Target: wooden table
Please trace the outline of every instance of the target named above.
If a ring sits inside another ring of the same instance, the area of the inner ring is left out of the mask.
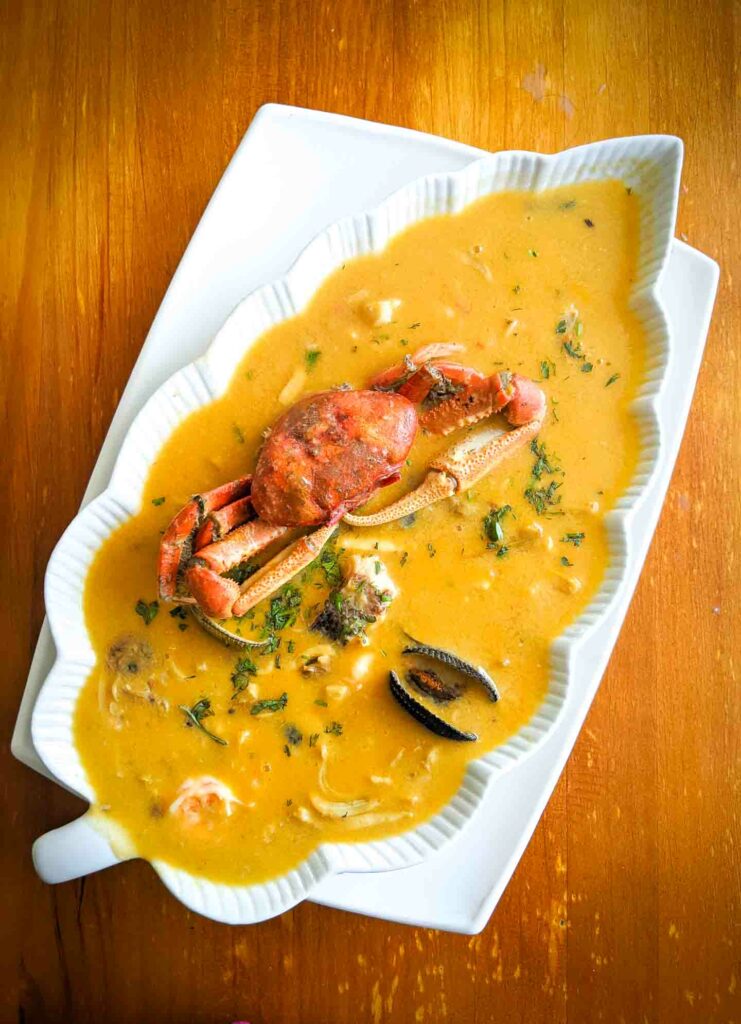
[[[733,629],[738,653],[739,446],[738,125],[732,2],[552,0],[528,3],[215,0],[100,2],[5,0],[2,23],[2,168],[11,178],[2,188],[1,366],[3,502],[0,506],[3,683],[0,696],[3,729],[1,954],[3,1022],[126,1022],[382,1022],[725,1022],[741,1018],[739,874],[739,689],[733,678]],[[234,930],[195,917],[173,900],[141,862],[52,889],[34,876],[28,852],[34,836],[77,815],[80,802],[11,759],[6,748],[43,613],[42,576],[51,548],[75,511],[119,396],[175,266],[217,181],[258,105],[268,101],[288,102],[414,127],[490,149],[517,147],[549,151],[600,137],[649,131],[678,133],[687,146],[678,233],[721,262],[721,288],[694,408],[658,532],[617,649],[569,766],[486,932],[474,938],[410,929],[307,905],[262,926]]]

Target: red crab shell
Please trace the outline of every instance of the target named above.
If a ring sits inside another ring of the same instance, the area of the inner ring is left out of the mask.
[[[337,390],[318,393],[300,401],[285,412],[274,425],[260,453],[253,478],[251,499],[258,516],[272,524],[289,527],[304,527],[337,521],[347,512],[364,503],[377,488],[395,480],[415,438],[418,420],[414,404],[398,394],[364,390]]]

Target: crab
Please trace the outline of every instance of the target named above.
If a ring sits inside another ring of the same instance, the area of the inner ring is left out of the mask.
[[[171,521],[160,544],[158,573],[160,599],[195,605],[208,618],[226,619],[243,615],[315,560],[342,520],[354,527],[375,526],[398,519],[473,486],[509,455],[538,435],[547,407],[543,391],[530,379],[504,371],[488,376],[448,358],[463,347],[455,344],[429,345],[371,380],[365,389],[337,389],[302,398],[276,421],[260,451],[254,473],[194,496]],[[470,434],[434,459],[421,486],[380,511],[364,516],[353,514],[381,488],[397,480],[419,429],[443,435],[493,416],[501,412],[513,430],[502,431],[491,426]],[[291,542],[243,583],[227,573],[280,539]],[[290,539],[291,530],[314,530]]]

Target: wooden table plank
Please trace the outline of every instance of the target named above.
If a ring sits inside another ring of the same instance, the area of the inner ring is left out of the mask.
[[[3,745],[0,792],[7,828],[0,856],[6,882],[0,923],[3,1021],[209,1022],[452,1021],[461,1022],[723,1022],[739,1019],[739,692],[732,661],[739,648],[739,589],[735,584],[741,514],[737,448],[741,436],[739,383],[737,6],[729,1],[491,0],[345,1],[125,0],[5,0],[0,18],[0,73],[5,107],[0,153],[7,180],[0,193],[0,386],[5,500],[0,507],[3,678],[0,717],[9,737],[42,615],[42,577],[49,551],[76,508],[118,399],[158,304],[203,208],[256,108],[267,101],[296,103],[419,128],[487,148],[555,149],[596,138],[646,131],[674,131],[688,144],[678,231],[722,263],[721,288],[700,383],[669,497],[623,633],[582,736],[532,842],[486,931],[474,939],[406,928],[307,905],[260,927],[232,930],[195,917],[169,897],[147,867],[136,863],[52,890],[35,879],[28,854],[33,837],[77,814],[80,802],[13,761]]]

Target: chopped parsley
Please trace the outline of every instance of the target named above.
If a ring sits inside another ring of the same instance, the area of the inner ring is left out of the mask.
[[[288,701],[288,696],[285,691],[279,698],[271,699],[270,698],[257,701],[251,706],[251,715],[257,715],[263,712],[274,712],[283,710],[286,706]]]
[[[163,504],[166,500],[167,499],[163,496],[152,499],[152,505],[157,506],[159,506]]]
[[[585,359],[585,355],[581,349],[581,342],[574,344],[568,340],[563,343],[563,350],[572,358],[579,360]]]
[[[620,377],[620,373],[615,373],[606,381],[605,388],[610,386],[617,381]]]
[[[555,331],[556,334],[565,334],[567,330],[568,324],[566,319],[562,319],[556,324]]]
[[[565,211],[574,208],[576,204],[575,200],[571,199],[571,200],[566,201],[559,204],[559,209]]]
[[[236,662],[234,671],[231,675],[231,680],[234,691],[232,698],[233,700],[246,689],[249,684],[251,676],[255,676],[257,672],[257,667],[250,657],[243,657]]]
[[[147,603],[144,599],[140,599],[136,602],[135,611],[143,620],[145,625],[148,627],[157,615],[159,610],[159,604],[157,600]]]
[[[314,747],[319,738],[320,734],[318,733],[314,733],[309,736],[308,743],[309,747]]]
[[[305,361],[308,372],[312,370],[321,356],[321,350],[317,349],[310,349],[305,352]]]
[[[206,698],[202,698],[189,708],[185,705],[179,705],[178,708],[185,716],[186,720],[186,726],[196,728],[212,740],[221,745],[227,745],[227,741],[221,737],[209,731],[203,724],[203,719],[213,716],[214,712],[211,707],[210,699]]]
[[[339,585],[341,581],[342,575],[340,567],[338,554],[333,545],[327,545],[322,551],[319,557],[318,562],[319,566],[323,572],[328,585],[332,587]]]
[[[541,478],[544,472],[551,474],[559,473],[559,467],[553,465],[547,452],[544,444],[538,445],[537,439],[533,439],[530,445],[530,449],[536,459],[532,469],[532,475],[537,481]]]
[[[555,364],[549,360],[542,360],[540,363],[541,380],[545,380],[550,379],[551,375],[555,376],[556,370]]]
[[[336,721],[332,721],[325,727],[324,732],[327,734],[339,736],[343,734],[343,728],[341,724]]]
[[[573,565],[566,556],[561,556],[560,561],[563,566],[568,567],[572,567]]]
[[[223,573],[224,577],[234,580],[240,585],[245,582],[248,578],[256,572],[259,567],[257,562],[250,559],[242,562]]]
[[[563,513],[559,511],[550,511],[553,506],[560,504],[562,496],[555,494],[562,484],[552,480],[548,487],[542,488],[536,488],[530,487],[525,490],[524,495],[539,515],[558,515]]]
[[[240,427],[236,423],[233,426],[233,431],[238,442],[238,443],[243,444],[245,443],[245,438],[243,433]]]
[[[266,614],[261,636],[270,640],[273,646],[272,654],[277,647],[277,638],[275,634],[290,626],[295,624],[301,604],[301,593],[297,587],[289,584],[278,594],[271,599],[269,609]]]
[[[561,538],[562,542],[569,543],[573,543],[575,547],[579,547],[585,538],[585,534],[583,531],[579,533],[567,533]]]
[[[581,372],[586,373],[592,372],[593,368],[593,364],[590,362],[584,362],[581,368]]]
[[[487,540],[487,548],[493,548],[499,546],[497,554],[500,558],[502,555],[502,548],[506,555],[507,548],[503,546],[505,536],[501,521],[512,512],[511,505],[504,505],[500,507],[493,506],[483,519],[483,526],[484,534]]]
[[[326,708],[328,705],[326,701],[322,699],[315,699],[314,704],[318,706]]]

